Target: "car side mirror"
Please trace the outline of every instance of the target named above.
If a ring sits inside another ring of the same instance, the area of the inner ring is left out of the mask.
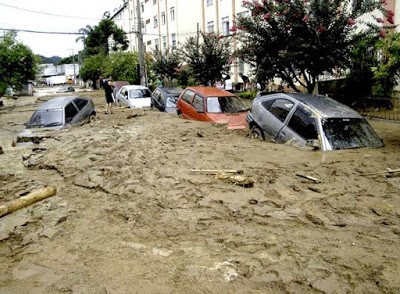
[[[306,142],[306,146],[313,148],[313,150],[319,150],[320,148],[320,144],[319,140],[315,139],[308,139]]]

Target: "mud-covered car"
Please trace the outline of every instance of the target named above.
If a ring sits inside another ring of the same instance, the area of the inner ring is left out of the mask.
[[[57,89],[56,93],[66,93],[75,92],[75,88],[69,85],[65,85],[63,86],[58,89]]]
[[[177,114],[186,119],[209,122],[213,122],[221,124],[226,124],[228,129],[244,129],[247,127],[246,116],[248,109],[243,103],[240,98],[227,91],[213,87],[207,87],[197,86],[195,87],[187,87],[182,94],[181,94],[177,104]]]
[[[96,112],[94,104],[90,98],[75,96],[64,97],[60,97],[54,98],[41,104],[34,112],[29,120],[26,124],[26,128],[21,132],[17,138],[17,142],[30,141],[30,138],[38,137],[39,132],[42,136],[46,131],[52,131],[61,129],[67,126],[80,125],[90,121],[96,116]]]
[[[151,105],[152,109],[154,107],[158,109],[159,111],[171,113],[176,113],[176,105],[179,97],[183,90],[182,88],[172,87],[158,87],[153,91],[151,101]]]
[[[151,103],[151,93],[148,87],[137,85],[126,85],[122,87],[116,93],[116,101],[119,105],[123,105],[132,108],[139,108],[150,107]]]
[[[352,109],[328,97],[320,95],[300,94],[301,93],[291,94],[278,93],[255,98],[250,111],[246,118],[249,125],[251,138],[266,139],[278,143],[287,143],[303,147],[309,146],[324,151],[329,151],[343,149],[349,149],[365,147],[375,148],[383,146],[383,143],[366,119]]]

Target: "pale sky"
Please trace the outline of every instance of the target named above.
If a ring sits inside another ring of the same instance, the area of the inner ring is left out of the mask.
[[[84,28],[88,25],[94,26],[98,24],[102,17],[104,12],[108,11],[112,14],[114,10],[122,5],[123,0],[110,0],[106,1],[92,0],[38,0],[34,1],[30,0],[0,0],[0,34],[2,34],[4,29],[28,30],[32,31],[53,32],[77,33],[80,28]],[[72,52],[76,53],[83,48],[82,42],[75,43],[79,35],[57,34],[49,34],[22,32],[18,32],[17,39],[29,47],[35,54],[39,54],[48,57],[55,56],[66,57],[72,55]]]

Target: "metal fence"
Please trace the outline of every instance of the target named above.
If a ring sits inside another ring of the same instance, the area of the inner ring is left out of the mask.
[[[400,99],[398,98],[387,99],[381,98],[366,98],[363,104],[355,109],[361,114],[367,117],[384,119],[391,120],[395,120],[400,121]]]

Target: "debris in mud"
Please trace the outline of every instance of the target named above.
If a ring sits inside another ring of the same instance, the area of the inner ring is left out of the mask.
[[[373,173],[369,173],[363,174],[362,175],[366,176],[383,175],[389,176],[390,175],[400,173],[400,167],[399,169],[395,169],[387,168],[386,171],[377,172]]]
[[[0,146],[0,155],[3,154],[4,154],[4,152],[2,146]]]
[[[138,117],[144,116],[144,113],[139,114],[137,113],[133,114],[129,114],[127,117],[127,119],[130,119]]]
[[[316,183],[320,183],[322,182],[318,179],[314,177],[309,176],[300,174],[297,173],[296,176],[301,177],[307,179]]]
[[[31,142],[35,144],[39,144],[42,141],[47,138],[51,138],[51,136],[38,136],[26,137],[22,137],[18,136],[17,138],[17,142],[15,143],[26,143]]]
[[[8,203],[0,206],[0,217],[1,217],[8,214],[13,212],[30,205],[39,201],[55,195],[57,190],[53,187],[45,187],[47,188],[43,188],[32,191],[32,192],[25,196],[23,196]]]
[[[251,178],[247,176],[241,175],[233,175],[225,173],[218,173],[216,176],[216,178],[233,184],[244,187],[245,188],[250,188],[254,187],[254,180]]]

